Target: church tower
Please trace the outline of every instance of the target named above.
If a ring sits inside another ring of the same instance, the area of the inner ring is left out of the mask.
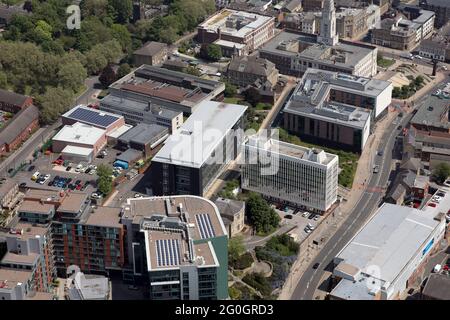
[[[336,12],[334,4],[334,0],[325,0],[323,9],[322,14],[321,27],[320,34],[318,38],[318,43],[324,44],[326,45],[333,46],[338,43],[338,36],[336,30]]]

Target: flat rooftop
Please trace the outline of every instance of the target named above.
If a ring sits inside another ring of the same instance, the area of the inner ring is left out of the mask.
[[[239,11],[228,9],[223,9],[199,25],[198,29],[205,29],[211,32],[215,32],[219,29],[222,34],[243,38],[256,30],[268,22],[275,19],[273,17],[256,14],[243,11]]]
[[[75,213],[80,213],[83,208],[84,210],[84,206],[88,200],[88,194],[83,192],[69,192],[71,193],[67,193],[61,204],[58,208],[57,210],[58,212]]]
[[[90,145],[94,144],[105,135],[106,131],[102,129],[89,125],[77,122],[72,125],[66,125],[51,139],[57,141],[62,141],[70,143],[86,144]]]
[[[28,223],[18,222],[12,229],[15,233],[10,232],[7,237],[13,237],[22,239],[26,239],[39,237],[43,237],[48,234],[49,229],[46,227],[42,227]],[[21,233],[16,233],[19,231]]]
[[[327,153],[322,150],[318,149],[313,149],[288,143],[274,139],[275,138],[266,139],[262,139],[261,137],[253,136],[248,139],[248,145],[252,147],[257,147],[278,154],[296,159],[314,163],[326,166],[333,160],[338,158],[338,156],[334,154]]]
[[[132,93],[159,100],[182,104],[185,106],[194,106],[201,101],[208,99],[208,95],[213,91],[218,90],[217,93],[219,93],[225,89],[224,83],[217,81],[209,80],[181,72],[174,71],[159,67],[143,65],[133,72],[125,76],[114,83],[110,87],[111,91],[117,90]]]
[[[85,222],[86,225],[114,228],[121,228],[124,226],[120,222],[120,215],[122,211],[122,208],[108,207],[97,207],[89,216]]]
[[[374,49],[371,49],[366,46],[360,46],[355,44],[351,44],[347,42],[340,42],[334,46],[329,46],[317,43],[317,36],[303,35],[282,31],[263,46],[259,51],[262,52],[290,57],[296,57],[317,62],[319,60],[321,64],[344,68],[351,70],[362,60],[369,55],[371,55]],[[282,44],[296,43],[297,42],[308,46],[301,52],[288,50],[279,45]]]
[[[104,106],[105,104],[110,106],[124,108],[139,111],[150,111],[149,103],[144,102],[118,96],[114,94],[109,94],[100,101]],[[160,113],[154,115],[159,117],[168,119],[172,119],[179,115],[180,112],[173,111],[168,109],[162,108]],[[143,93],[142,91],[138,93]]]
[[[154,197],[135,199],[128,199],[121,218],[131,220],[133,224],[139,224],[141,231],[145,233],[148,271],[178,268],[182,266],[218,266],[218,260],[209,239],[221,236],[226,236],[226,230],[217,208],[210,200],[195,196],[172,196],[168,197]],[[196,241],[202,239],[202,244]]]
[[[18,254],[10,252],[7,252],[1,261],[1,264],[6,265],[4,264],[9,264],[30,265],[34,265],[37,260],[39,259],[40,255],[35,253],[30,253],[26,255]]]
[[[1,290],[2,289],[14,289],[17,285],[24,284],[29,280],[30,280],[32,276],[32,271],[18,270],[4,269],[0,269],[0,284],[2,284]]]
[[[122,141],[128,143],[136,143],[145,145],[153,142],[161,137],[161,135],[168,134],[168,128],[160,125],[154,124],[149,124],[141,123],[129,130],[123,135],[119,137],[119,141]]]
[[[91,148],[80,147],[76,146],[68,145],[60,152],[63,154],[73,154],[87,156],[91,155],[93,153],[93,149]]]
[[[346,245],[335,258],[336,262],[343,262],[356,268],[366,275],[371,273],[371,266],[378,266],[380,270],[380,285],[394,282],[399,274],[423,246],[430,241],[430,237],[441,222],[435,218],[439,215],[436,210],[426,212],[408,207],[384,203],[370,219]],[[364,280],[365,290],[358,290],[358,284],[348,279],[334,289],[331,295],[347,299],[367,299],[371,295],[367,283],[369,276],[361,276]],[[345,293],[345,296],[339,295]]]
[[[123,119],[123,116],[86,107],[82,105],[78,105],[67,112],[61,117],[66,118],[79,122],[97,127],[102,129],[106,129],[114,123]]]
[[[28,200],[24,200],[20,206],[18,210],[18,212],[20,212],[35,213],[48,215],[52,213],[55,207],[53,204],[47,203],[43,203],[38,201]]]
[[[165,144],[155,156],[152,161],[184,166],[191,167],[200,168],[203,164],[211,155],[218,145],[229,131],[245,113],[247,106],[210,101],[205,101],[198,105],[196,110],[181,127],[178,131],[167,139]]]

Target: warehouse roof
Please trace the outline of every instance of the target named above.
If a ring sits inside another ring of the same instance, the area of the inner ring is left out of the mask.
[[[161,135],[168,134],[168,128],[160,125],[154,124],[149,124],[141,123],[126,132],[126,133],[119,137],[119,141],[126,143],[135,143],[145,145],[150,144],[159,139]]]
[[[78,122],[74,123],[76,124],[71,125],[67,125],[62,128],[53,138],[53,140],[74,143],[90,145],[94,145],[98,140],[102,138],[106,131],[104,129],[96,128],[96,127]]]
[[[345,246],[334,259],[336,263],[342,262],[355,267],[365,274],[373,274],[372,266],[377,266],[379,270],[381,286],[394,282],[399,274],[422,247],[424,254],[434,245],[430,237],[440,223],[436,218],[437,214],[436,210],[428,212],[408,207],[384,203],[372,217]],[[357,296],[339,296],[339,292],[346,293],[352,292],[358,285],[347,278],[331,294],[346,299],[363,299],[368,297],[370,289],[365,282],[370,278],[365,275],[364,280],[365,291],[355,290]]]
[[[165,144],[155,156],[153,161],[182,165],[192,167],[201,167],[204,162],[210,157],[213,151],[222,140],[227,133],[245,113],[247,106],[210,101],[204,101],[198,105],[196,110],[181,127],[179,131],[174,134],[167,139]]]
[[[123,118],[123,116],[87,107],[82,105],[78,105],[64,114],[62,117],[74,120],[83,123],[90,125],[95,126],[102,129],[106,129],[117,121]]]
[[[75,146],[67,145],[62,151],[61,153],[66,154],[73,154],[85,156],[88,156],[93,153],[93,149],[91,148],[87,148]]]

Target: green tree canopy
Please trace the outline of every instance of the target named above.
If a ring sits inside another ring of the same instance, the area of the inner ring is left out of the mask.
[[[433,173],[433,175],[439,183],[443,183],[450,175],[450,165],[446,163],[440,163],[434,168]]]
[[[247,214],[249,221],[255,228],[257,232],[262,233],[266,233],[271,231],[279,225],[280,218],[276,212],[268,204],[262,197],[260,194],[252,192],[248,198],[246,204]]]
[[[243,243],[243,239],[242,236],[237,236],[229,239],[228,246],[228,251],[229,259],[231,260],[235,260],[239,258],[245,251],[245,247]]]
[[[212,61],[217,61],[221,59],[222,57],[222,51],[220,46],[216,44],[203,44],[200,50],[200,56],[204,59]]]

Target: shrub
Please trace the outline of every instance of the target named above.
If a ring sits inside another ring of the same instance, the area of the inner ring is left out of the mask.
[[[254,261],[253,257],[252,256],[249,252],[246,252],[246,253],[238,257],[236,260],[230,261],[230,265],[231,264],[233,268],[241,270],[245,269],[250,267]]]

